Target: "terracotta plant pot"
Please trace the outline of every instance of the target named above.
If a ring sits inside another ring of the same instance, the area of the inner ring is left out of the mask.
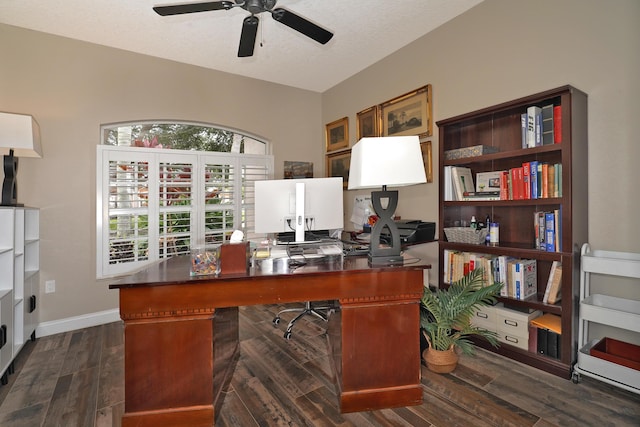
[[[448,350],[436,350],[430,347],[423,352],[423,358],[429,370],[436,373],[450,373],[456,368],[458,361],[458,355],[455,351],[455,349],[452,345]]]

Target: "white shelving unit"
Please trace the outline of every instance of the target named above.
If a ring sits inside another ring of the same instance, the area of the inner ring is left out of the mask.
[[[28,339],[35,339],[36,315],[36,295],[39,289],[39,210],[34,208],[14,207],[0,207],[0,383],[6,384],[8,375],[13,372],[13,361]]]
[[[578,382],[581,375],[586,375],[636,393],[640,393],[640,371],[590,355],[591,349],[601,340],[597,338],[589,341],[589,323],[592,322],[640,333],[640,301],[616,297],[603,294],[592,294],[590,290],[590,274],[599,274],[640,279],[640,254],[608,251],[592,250],[589,244],[584,244],[581,253],[580,294],[578,360],[574,368],[572,378],[574,382]],[[640,286],[640,280],[636,285]]]

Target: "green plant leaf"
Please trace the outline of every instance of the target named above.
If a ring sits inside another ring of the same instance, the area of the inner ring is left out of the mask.
[[[453,345],[458,347],[465,354],[473,353],[473,345],[468,338],[473,335],[484,337],[491,345],[498,346],[497,333],[474,327],[470,323],[478,307],[495,304],[503,283],[494,283],[485,287],[483,269],[475,269],[458,281],[452,284],[447,289],[438,289],[433,292],[426,288],[421,301],[421,326],[426,337],[432,347],[438,350],[446,350]]]

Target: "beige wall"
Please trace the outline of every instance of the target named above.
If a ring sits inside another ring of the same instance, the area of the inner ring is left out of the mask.
[[[640,3],[636,0],[591,1],[577,0],[542,0],[534,1],[486,0],[469,11],[326,92],[322,95],[322,116],[325,123],[347,115],[354,130],[357,112],[429,83],[433,88],[433,114],[436,121],[567,84],[574,86],[589,94],[589,233],[592,246],[601,249],[640,252],[640,232],[637,227],[640,199],[634,196],[640,180],[636,171],[640,150],[634,123],[640,115]],[[402,217],[438,221],[438,182],[435,173],[436,182],[400,190],[398,212]],[[437,245],[422,245],[423,257],[434,265],[430,282],[437,283]],[[349,207],[357,191],[349,191],[345,197],[345,210],[349,213]],[[434,125],[434,158],[437,159],[438,131]],[[622,293],[640,298],[638,286]],[[355,142],[355,131],[350,136],[352,146]]]
[[[8,26],[0,25],[0,110],[32,114],[40,124],[44,159],[21,159],[18,176],[20,202],[41,208],[41,292],[39,300],[39,323],[118,308],[117,292],[107,290],[107,281],[95,281],[95,172],[96,146],[100,141],[100,124],[123,121],[153,119],[185,119],[218,124],[252,133],[271,142],[276,161],[276,177],[283,177],[283,160],[309,161],[314,163],[316,176],[321,176],[324,168],[320,94],[204,69]],[[45,280],[56,280],[56,293],[45,294],[42,289]]]
[[[640,111],[637,101],[640,94],[640,3],[636,0],[542,0],[536,1],[488,0],[323,94],[318,94],[47,35],[0,25],[0,110],[34,114],[41,126],[45,158],[20,160],[19,191],[21,202],[42,208],[41,284],[47,279],[57,280],[57,293],[40,295],[40,323],[116,308],[118,296],[95,278],[95,146],[99,141],[99,124],[136,119],[189,119],[226,125],[261,136],[273,142],[277,177],[282,176],[283,160],[314,161],[316,177],[324,173],[324,124],[344,116],[349,116],[351,146],[355,143],[355,113],[430,82],[433,86],[434,118],[438,120],[566,84],[573,85],[589,94],[589,229],[591,242],[596,248],[640,252],[640,235],[636,227],[640,199],[630,196],[639,182],[634,167],[640,155],[640,147],[632,130]],[[402,189],[398,213],[405,217],[437,221],[438,182]],[[435,245],[425,245],[418,255],[435,264]],[[352,198],[357,192],[345,192],[347,216]],[[434,155],[437,160],[437,131],[435,127]],[[628,286],[627,293],[638,292]]]

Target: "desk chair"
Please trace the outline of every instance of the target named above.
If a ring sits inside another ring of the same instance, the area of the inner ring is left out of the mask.
[[[296,321],[306,315],[312,315],[326,322],[328,318],[329,311],[335,307],[329,305],[321,306],[313,306],[311,302],[307,301],[305,304],[304,308],[294,308],[284,309],[277,313],[277,314],[273,320],[274,325],[277,326],[280,322],[282,313],[289,312],[300,312],[297,316],[292,319],[289,323],[284,334],[284,338],[288,340],[291,338],[292,333],[292,329]]]

